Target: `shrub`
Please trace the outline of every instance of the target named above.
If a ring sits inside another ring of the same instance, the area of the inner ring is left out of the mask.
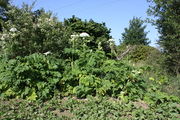
[[[158,51],[158,50],[152,47],[143,45],[139,45],[135,47],[137,48],[133,49],[135,50],[131,52],[129,56],[129,59],[135,62],[141,61],[145,61],[149,59],[150,57],[151,59],[152,54],[154,51]]]
[[[122,99],[126,99],[124,98],[131,95],[130,99],[134,99],[143,96],[143,90],[145,90],[145,83],[142,77],[142,74],[140,69],[136,69],[126,63],[121,61],[111,60],[110,60],[106,57],[104,52],[98,50],[94,52],[90,50],[83,50],[85,51],[79,53],[79,59],[77,59],[73,62],[73,67],[70,67],[72,63],[66,64],[70,66],[68,67],[67,66],[63,76],[63,80],[67,86],[67,87],[69,94],[74,94],[78,96],[79,97],[85,97],[88,95],[107,95],[121,98]]]
[[[59,22],[57,18],[53,16],[51,12],[46,12],[42,9],[43,10],[32,11],[32,6],[25,5],[21,8],[18,8],[10,5],[9,9],[6,14],[8,18],[8,20],[3,22],[2,24],[3,26],[3,30],[1,34],[0,32],[1,42],[0,40],[1,45],[0,45],[2,53],[7,55],[11,58],[14,58],[18,56],[24,56],[29,55],[35,53],[43,53],[49,51],[50,51],[59,55],[62,54],[64,48],[68,46],[68,40],[70,36],[68,30],[66,30],[61,22]]]
[[[128,51],[123,57],[123,59],[129,60],[136,63],[144,61],[144,63],[149,64],[147,65],[159,66],[157,67],[161,66],[162,67],[163,62],[165,58],[165,57],[159,50],[155,48],[150,46],[140,45],[128,45],[128,46],[124,44],[121,45],[117,47],[118,56],[120,56],[126,52],[127,51]]]
[[[60,81],[61,83],[62,74],[63,72],[62,61],[54,58],[43,56],[45,55],[39,54],[32,54],[32,55],[22,58],[24,57],[19,57],[16,59],[12,59],[8,61],[3,62],[1,66],[0,73],[0,90],[1,96],[10,98],[14,98],[14,97],[19,98],[30,99],[28,100],[45,99],[50,98],[54,95],[56,90],[60,90],[61,88]]]

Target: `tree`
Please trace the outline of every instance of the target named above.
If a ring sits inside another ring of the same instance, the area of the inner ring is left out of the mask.
[[[0,31],[2,31],[2,21],[5,21],[6,18],[5,11],[7,11],[9,2],[11,0],[0,0]]]
[[[98,23],[92,20],[92,19],[88,21],[87,20],[83,21],[81,19],[74,16],[71,17],[73,18],[65,19],[64,21],[64,25],[70,29],[71,29],[73,35],[74,34],[78,34],[84,32],[88,33],[92,38],[93,36],[93,39],[89,42],[88,46],[93,49],[97,49],[99,44],[101,44],[103,49],[106,53],[110,52],[109,39],[113,38],[110,35],[110,29],[107,28],[105,24],[106,23]]]
[[[3,18],[5,10],[7,10],[7,6],[8,6],[10,0],[0,0],[0,18]]]
[[[156,25],[160,34],[159,41],[160,46],[163,48],[163,52],[165,53],[167,57],[165,62],[167,67],[169,71],[177,75],[179,75],[180,73],[180,1],[178,0],[148,0],[148,2],[152,3],[148,11],[148,14],[153,16],[157,18],[153,23]]]
[[[129,26],[129,27],[124,29],[125,31],[126,32],[122,33],[122,42],[127,45],[129,44],[132,45],[148,45],[149,43],[149,39],[145,36],[147,36],[147,32],[145,32],[145,30],[146,26],[143,26],[143,22],[144,23],[140,18],[136,18],[134,17],[131,21],[130,19]]]
[[[63,53],[64,48],[68,46],[68,41],[70,36],[64,27],[61,21],[60,23],[57,18],[53,16],[51,12],[45,12],[44,10],[32,11],[32,6],[31,6],[24,4],[22,8],[18,8],[14,6],[10,6],[9,9],[6,14],[8,18],[8,20],[3,22],[3,30],[1,34],[0,32],[0,45],[2,53],[3,53],[9,56],[7,57],[13,58],[17,56],[24,56],[29,55],[35,53],[44,53],[49,51],[55,54],[60,55]]]

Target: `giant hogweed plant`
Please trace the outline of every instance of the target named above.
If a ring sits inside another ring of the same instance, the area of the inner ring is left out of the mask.
[[[66,63],[70,67],[66,67],[65,70],[62,80],[66,86],[68,91],[67,90],[67,94],[74,94],[78,96],[79,97],[85,97],[88,95],[107,95],[115,97],[118,97],[125,100],[129,95],[133,99],[144,96],[143,95],[143,90],[145,90],[145,83],[142,77],[141,76],[142,72],[140,69],[136,69],[126,63],[122,62],[123,61],[110,60],[100,48],[95,50],[89,49],[86,44],[88,43],[88,39],[90,39],[91,38],[84,39],[86,38],[75,38],[76,41],[72,41],[72,48],[66,49],[65,51],[71,58],[71,55],[73,59],[72,59]]]
[[[29,56],[24,57],[17,57],[16,59],[12,59],[8,61],[2,62],[0,76],[0,88],[1,96],[11,98],[23,98],[31,100],[42,99],[42,100],[51,98],[57,93],[63,96],[70,95],[75,95],[81,98],[90,95],[96,96],[97,95],[104,96],[106,95],[122,99],[123,100],[142,98],[146,90],[145,83],[144,79],[142,77],[142,73],[141,69],[137,69],[129,65],[123,61],[110,60],[100,48],[95,50],[90,49],[87,45],[88,41],[91,40],[91,37],[78,37],[76,41],[72,41],[72,47],[65,49],[64,54],[68,57],[62,61],[54,57],[50,56],[46,56],[41,54],[33,54]]]
[[[0,75],[0,92],[2,97],[12,98],[16,97],[17,98],[22,98],[30,100],[43,99],[47,99],[52,97],[56,92],[58,90],[62,89],[60,83],[61,85],[60,79],[61,81],[63,71],[62,62],[61,60],[53,58],[54,57],[46,57],[45,55],[39,54],[32,54],[32,55],[24,57],[25,58],[19,57],[15,59],[11,59],[5,63],[4,61],[2,66],[1,64]]]

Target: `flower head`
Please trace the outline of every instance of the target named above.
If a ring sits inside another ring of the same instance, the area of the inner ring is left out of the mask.
[[[10,32],[16,32],[18,30],[16,28],[12,28],[11,27]]]
[[[114,42],[114,39],[112,38],[113,39],[109,39],[109,42]]]
[[[71,38],[75,38],[79,37],[79,35],[71,35]]]
[[[79,35],[81,37],[87,37],[91,36],[87,33],[84,32]]]
[[[42,54],[47,55],[51,54],[51,52],[49,51]]]

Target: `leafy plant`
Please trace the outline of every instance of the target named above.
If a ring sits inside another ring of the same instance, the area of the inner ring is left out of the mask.
[[[15,98],[13,97],[19,98],[23,98],[31,100],[42,99],[46,99],[52,97],[56,90],[58,90],[62,89],[61,86],[61,81],[63,70],[62,62],[61,60],[50,57],[40,54],[32,54],[32,55],[24,57],[25,58],[19,57],[16,59],[12,59],[8,61],[5,65],[1,66],[0,79],[0,86],[1,96],[11,98]]]
[[[67,29],[65,29],[62,23],[58,21],[56,17],[52,15],[53,14],[50,12],[45,12],[44,8],[36,11],[32,11],[33,5],[31,6],[24,4],[21,9],[12,5],[8,6],[8,11],[6,12],[7,20],[2,22],[3,28],[2,32],[0,34],[1,39],[0,43],[1,51],[6,55],[11,58],[14,58],[18,56],[26,56],[35,53],[44,53],[48,51],[53,52],[53,53],[58,55],[62,54],[64,47],[68,47],[69,43],[68,38],[69,40],[70,34]]]

